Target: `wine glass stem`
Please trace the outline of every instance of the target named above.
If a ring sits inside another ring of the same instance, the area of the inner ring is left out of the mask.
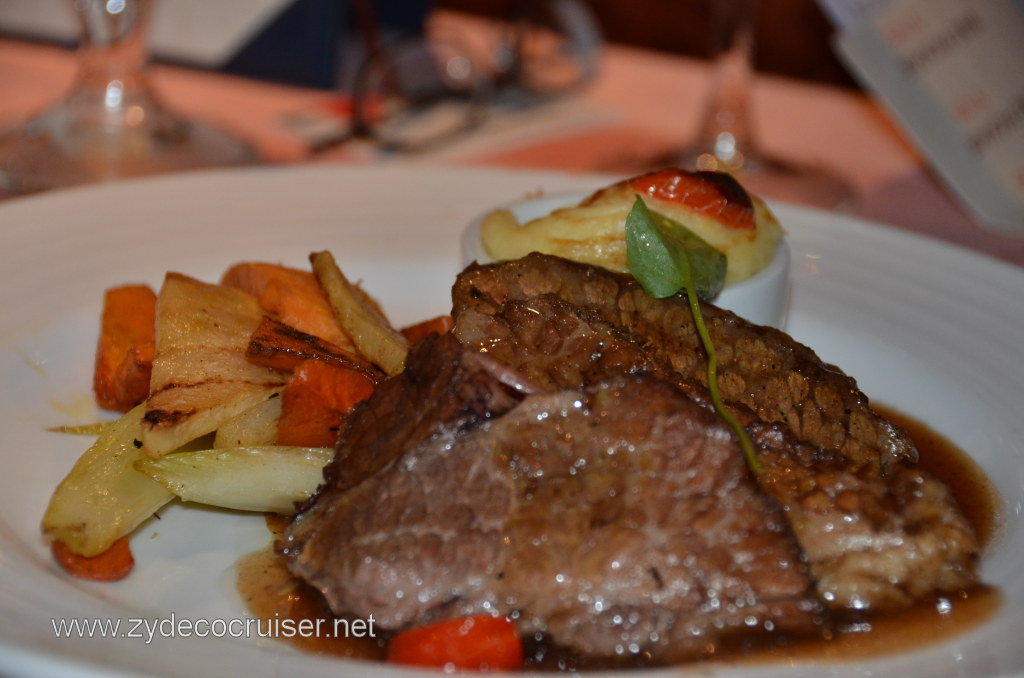
[[[757,0],[713,0],[713,61],[714,75],[707,109],[698,138],[700,152],[709,153],[727,167],[737,169],[742,167],[744,154],[753,144],[749,115],[749,98],[753,75],[754,30],[756,22]]]

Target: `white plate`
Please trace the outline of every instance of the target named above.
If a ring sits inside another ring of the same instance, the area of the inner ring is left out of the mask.
[[[331,249],[343,267],[377,295],[399,324],[448,310],[448,289],[459,266],[459,232],[472,217],[493,206],[537,192],[580,192],[606,183],[602,177],[470,169],[326,168],[264,169],[181,176],[65,192],[0,205],[0,289],[3,295],[0,338],[0,676],[312,676],[379,677],[406,673],[397,669],[302,655],[270,640],[195,638],[56,638],[53,620],[145,618],[166,628],[169,620],[229,620],[244,617],[244,608],[233,591],[232,564],[238,556],[267,543],[261,519],[173,505],[136,534],[136,572],[118,584],[91,584],[67,578],[52,563],[37,527],[49,494],[88,441],[43,431],[46,426],[89,421],[99,416],[90,399],[91,371],[102,289],[133,280],[157,285],[168,268],[213,280],[232,262],[251,258],[302,265],[311,250]],[[976,457],[994,480],[1007,506],[1004,532],[984,559],[984,580],[1000,588],[1006,603],[993,621],[942,646],[853,664],[745,667],[695,666],[692,675],[937,677],[1023,675],[1024,545],[1024,360],[1024,271],[931,241],[839,216],[774,204],[788,232],[793,255],[790,333],[857,377],[868,395],[929,423]],[[691,669],[644,671],[643,676],[688,675]]]

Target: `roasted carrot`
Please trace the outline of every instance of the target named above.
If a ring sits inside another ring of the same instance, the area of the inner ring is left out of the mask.
[[[479,615],[445,621],[399,633],[390,642],[387,655],[389,661],[397,663],[460,670],[509,671],[521,668],[523,663],[523,649],[515,624],[507,619]]]
[[[282,409],[278,425],[278,444],[309,447],[331,447],[335,445],[340,428],[352,407],[372,394],[375,384],[365,371],[313,359],[305,361],[297,366],[282,392]]]
[[[155,343],[155,319],[156,295],[150,287],[143,285],[127,285],[108,289],[105,293],[94,370],[94,390],[97,402],[101,407],[125,412],[148,398]]]
[[[360,356],[345,350],[319,337],[305,333],[266,315],[251,336],[246,353],[247,359],[254,364],[290,373],[303,361],[313,359],[331,363],[343,367],[364,370],[375,382],[382,376],[378,370]]]
[[[79,578],[100,581],[115,581],[123,578],[130,573],[134,565],[134,560],[130,547],[128,535],[115,540],[107,550],[95,556],[88,557],[73,553],[67,545],[61,540],[54,540],[51,545],[51,551],[57,563],[70,574]]]
[[[312,272],[276,264],[257,262],[243,262],[230,267],[222,278],[221,284],[240,289],[256,297],[261,307],[284,323],[305,333],[319,337],[348,351],[354,351],[352,340],[339,325],[327,300]]]
[[[453,318],[449,315],[442,315],[402,328],[400,331],[412,345],[432,333],[444,334],[453,328]]]

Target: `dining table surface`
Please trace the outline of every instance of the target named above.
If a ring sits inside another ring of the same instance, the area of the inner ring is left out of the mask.
[[[479,126],[441,145],[411,154],[388,152],[358,138],[320,146],[293,123],[300,116],[336,110],[344,95],[336,91],[292,86],[178,65],[155,63],[148,69],[152,87],[169,108],[233,131],[254,145],[265,162],[277,165],[320,163],[392,163],[587,172],[627,176],[642,169],[644,160],[684,148],[696,136],[714,74],[708,61],[610,43],[601,48],[595,77],[581,89],[535,106],[508,111],[496,106]],[[879,101],[859,90],[758,73],[751,88],[751,113],[758,140],[766,152],[819,168],[846,181],[856,197],[841,209],[852,216],[948,242],[1019,266],[1024,265],[1024,236],[1003,234],[986,227],[963,207]],[[0,126],[16,123],[58,101],[75,75],[75,51],[51,44],[7,37],[0,40]],[[464,23],[472,31],[476,20],[452,14],[445,19]],[[2,195],[2,201],[22,198]]]

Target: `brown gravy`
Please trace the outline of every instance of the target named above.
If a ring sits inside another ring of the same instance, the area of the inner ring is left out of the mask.
[[[995,540],[1001,527],[1002,511],[999,495],[991,481],[976,462],[947,438],[927,425],[892,408],[885,406],[873,405],[873,409],[891,422],[905,429],[918,448],[920,455],[919,466],[932,474],[949,487],[966,518],[971,522],[982,546],[988,546]]]
[[[280,631],[273,636],[303,650],[352,658],[384,660],[387,637],[375,630],[375,637],[370,637],[368,631],[362,635],[355,635],[360,631],[346,635],[343,627],[338,627],[339,633],[334,633],[335,618],[320,592],[291,575],[281,558],[269,547],[244,556],[236,565],[237,587],[251,613],[268,624],[266,628]],[[284,620],[299,623],[306,619],[314,623],[308,634],[297,631],[289,637],[286,630],[282,630]],[[321,632],[315,632],[317,620],[322,620],[320,624]],[[269,624],[279,624],[277,630]]]
[[[719,648],[709,659],[736,663],[809,662],[853,661],[907,651],[944,642],[975,627],[992,617],[1002,603],[998,590],[981,585],[973,590],[926,600],[906,610],[880,615],[864,615],[840,620],[829,638],[795,638],[775,637],[745,641],[741,647]],[[920,451],[921,465],[947,484],[984,545],[990,544],[1000,531],[1001,507],[997,491],[978,465],[952,442],[924,424],[887,407],[876,407],[878,412],[907,431]],[[241,558],[237,567],[237,586],[250,610],[259,619],[281,625],[281,620],[321,622],[323,629],[335,628],[335,619],[320,593],[291,576],[281,559],[269,547]],[[304,638],[298,633],[280,639],[308,651],[352,658],[382,660],[386,654],[387,634],[377,630],[374,637],[328,633]],[[530,667],[536,669],[596,670],[640,665],[633,663],[582,661],[555,648],[527,647],[527,656],[544,656]],[[284,518],[268,516],[268,527],[276,536],[285,526]]]

